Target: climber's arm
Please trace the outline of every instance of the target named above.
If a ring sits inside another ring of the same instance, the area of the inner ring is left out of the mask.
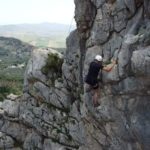
[[[113,60],[112,63],[105,66],[103,68],[104,71],[110,72],[116,63],[116,60]]]

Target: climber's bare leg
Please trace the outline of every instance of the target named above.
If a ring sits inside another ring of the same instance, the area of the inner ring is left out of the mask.
[[[93,91],[93,103],[94,107],[96,107],[100,105],[99,100],[100,96],[99,87],[96,89],[91,90]]]

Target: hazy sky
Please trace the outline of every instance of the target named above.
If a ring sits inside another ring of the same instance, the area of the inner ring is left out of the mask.
[[[13,24],[28,23],[32,23],[51,22],[67,24],[70,24],[72,19],[74,15],[74,0],[0,0],[0,25],[7,24]]]

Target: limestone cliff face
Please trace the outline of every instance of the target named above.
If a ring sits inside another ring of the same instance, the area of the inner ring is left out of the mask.
[[[8,99],[1,103],[0,138],[0,149],[19,149],[32,150],[36,149],[47,150],[71,150],[75,149],[84,150],[149,150],[150,132],[149,126],[150,122],[150,70],[149,72],[150,64],[150,14],[149,10],[150,6],[150,2],[146,0],[75,0],[76,9],[75,10],[75,19],[77,23],[77,30],[73,31],[67,39],[67,50],[64,59],[61,55],[50,49],[44,50],[39,49],[34,51],[26,69],[24,87],[24,96],[13,101]],[[87,72],[88,65],[97,53],[104,56],[104,63],[108,63],[113,58],[118,60],[118,64],[113,69],[110,73],[103,72],[103,83],[99,92],[101,96],[100,100],[101,104],[98,108],[94,108],[92,104],[91,92],[85,92],[83,88],[83,79]],[[61,65],[62,59],[64,60],[61,71],[58,66]]]
[[[84,67],[80,65],[80,78],[83,79],[83,75],[87,73],[88,64],[89,64],[96,54],[101,54],[104,58],[104,62],[108,62],[113,58],[118,59],[118,64],[113,69],[111,73],[107,73],[103,72],[103,85],[100,92],[101,98],[100,97],[101,105],[96,111],[89,106],[91,101],[89,93],[84,93],[85,97],[85,101],[87,109],[94,117],[87,114],[84,121],[86,135],[88,140],[87,145],[80,149],[90,149],[95,148],[95,150],[100,149],[112,149],[116,150],[131,149],[149,149],[149,145],[150,133],[149,128],[150,118],[148,117],[150,104],[150,96],[149,92],[150,86],[150,74],[149,70],[150,66],[150,59],[149,55],[150,51],[149,42],[149,27],[150,23],[149,18],[150,13],[148,8],[150,7],[149,1],[143,0],[132,1],[124,0],[107,0],[109,1],[101,0],[82,0],[84,1],[75,0],[76,8],[75,18],[76,20],[79,33],[80,56],[84,55],[84,61],[81,57]],[[80,43],[85,38],[84,49],[84,53],[80,44]]]

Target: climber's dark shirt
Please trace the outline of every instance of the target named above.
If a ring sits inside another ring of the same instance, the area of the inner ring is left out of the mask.
[[[87,76],[86,77],[85,82],[90,85],[93,86],[97,85],[98,81],[98,79],[97,79],[100,69],[102,69],[103,68],[102,63],[99,63],[95,61],[92,61],[90,64]]]

